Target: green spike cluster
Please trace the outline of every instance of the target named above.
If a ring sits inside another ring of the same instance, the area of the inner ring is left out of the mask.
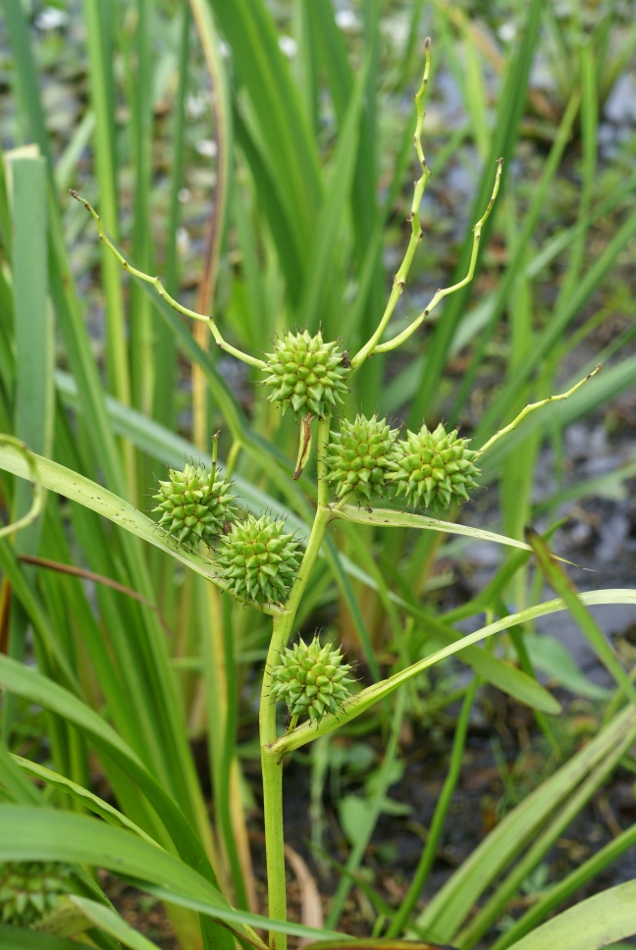
[[[345,379],[349,371],[345,354],[338,347],[336,342],[324,343],[320,330],[314,337],[306,330],[296,334],[289,332],[275,344],[275,352],[266,355],[268,378],[264,381],[272,390],[268,397],[269,401],[281,405],[283,412],[290,406],[295,413],[310,413],[319,418],[330,415],[336,405],[342,402],[342,396],[347,390]]]
[[[351,493],[359,500],[363,499],[370,502],[372,492],[381,493],[387,484],[387,474],[390,464],[390,459],[398,433],[387,425],[385,419],[379,421],[375,415],[370,420],[358,413],[353,423],[342,419],[339,432],[332,433],[327,453],[328,479],[334,483],[337,495],[341,498]]]
[[[328,643],[323,646],[316,635],[309,645],[301,640],[283,652],[280,662],[271,673],[273,681],[270,694],[275,700],[285,700],[292,717],[307,716],[313,722],[319,722],[326,713],[336,713],[349,696],[354,680],[348,676],[351,666],[342,662],[343,657],[339,649]]]
[[[432,433],[424,424],[418,433],[407,432],[405,440],[397,443],[391,462],[392,480],[399,494],[404,494],[408,503],[415,506],[447,509],[453,501],[469,500],[468,489],[477,487],[475,478],[481,473],[474,463],[478,453],[468,447],[470,440],[458,438],[457,430],[447,433],[441,422]]]
[[[257,604],[279,604],[283,602],[296,575],[301,559],[297,544],[292,534],[284,534],[284,522],[263,516],[257,519],[250,513],[245,520],[233,524],[229,533],[223,537],[217,553],[216,562],[222,578],[227,582],[229,591],[240,600]]]
[[[58,896],[72,891],[72,881],[73,869],[69,866],[53,862],[2,862],[0,866],[0,922],[17,927],[28,927],[55,909]]]
[[[176,537],[179,544],[185,544],[196,547],[201,540],[210,545],[226,528],[226,524],[236,516],[236,509],[232,504],[235,498],[230,492],[230,481],[220,478],[216,465],[208,472],[203,465],[186,464],[182,472],[169,469],[169,481],[159,481],[159,493],[152,497],[160,503],[152,510],[163,512],[158,524],[169,534]]]

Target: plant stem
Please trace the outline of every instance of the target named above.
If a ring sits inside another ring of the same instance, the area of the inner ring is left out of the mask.
[[[214,320],[209,316],[199,313],[181,305],[168,293],[158,277],[153,277],[133,267],[123,256],[106,234],[100,218],[89,202],[82,197],[75,191],[71,189],[70,194],[83,205],[96,222],[101,240],[112,253],[126,271],[138,279],[155,287],[157,292],[172,308],[186,316],[207,323],[218,347],[242,361],[259,369],[265,369],[266,363],[239,350],[224,340]]]
[[[328,485],[326,481],[325,453],[329,436],[330,420],[326,419],[318,422],[317,456],[318,470],[318,506],[302,562],[283,611],[273,618],[273,629],[264,672],[259,717],[263,791],[263,800],[268,888],[268,912],[270,919],[287,920],[283,819],[282,774],[284,757],[271,752],[270,747],[276,742],[276,701],[271,697],[272,671],[279,661],[280,652],[284,649],[292,632],[297,610],[319,552],[331,514],[328,504]],[[287,935],[270,931],[270,950],[287,950]]]
[[[383,353],[396,349],[406,341],[437,306],[442,299],[458,291],[472,281],[476,267],[482,228],[490,214],[498,192],[503,166],[503,159],[499,159],[493,190],[489,203],[483,215],[475,225],[473,229],[474,234],[472,252],[468,272],[462,280],[455,284],[437,291],[427,306],[421,313],[405,330],[386,342],[375,347],[375,353]]]
[[[516,428],[519,423],[529,414],[535,410],[542,407],[547,404],[564,400],[573,394],[591,378],[599,373],[601,369],[601,364],[597,364],[596,368],[583,379],[565,393],[548,397],[535,403],[528,404],[509,425],[501,429],[486,442],[478,452],[477,459],[482,455],[503,436]]]
[[[426,843],[408,891],[386,934],[387,937],[396,937],[402,932],[423,890],[436,857],[439,843],[448,814],[448,810],[460,775],[470,714],[472,708],[479,679],[474,677],[466,692],[460,715],[457,721],[448,774],[436,806]]]
[[[425,114],[423,103],[427,87],[430,68],[430,38],[425,40],[425,68],[421,85],[415,96],[417,119],[413,140],[422,172],[420,178],[415,182],[414,193],[408,220],[411,225],[411,236],[401,265],[394,279],[391,293],[381,320],[374,334],[353,358],[351,362],[352,373],[358,370],[364,361],[373,354],[381,337],[393,314],[403,292],[412,261],[422,236],[422,230],[419,217],[419,211],[423,195],[431,173],[424,155],[422,143],[422,131]]]

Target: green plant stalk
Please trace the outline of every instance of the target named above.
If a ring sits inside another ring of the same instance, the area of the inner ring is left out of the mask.
[[[376,350],[377,345],[396,308],[397,303],[403,292],[410,267],[423,233],[419,218],[419,210],[424,192],[430,176],[430,172],[424,155],[422,143],[422,132],[425,115],[423,103],[427,88],[430,69],[430,38],[425,40],[425,68],[421,85],[414,97],[417,111],[417,120],[413,141],[422,170],[420,178],[416,181],[409,219],[411,226],[411,235],[403,261],[394,279],[390,296],[379,324],[372,336],[351,360],[351,370],[353,374]]]
[[[159,296],[166,300],[171,307],[184,315],[208,324],[217,346],[243,362],[260,369],[266,369],[266,362],[249,355],[227,343],[223,338],[214,320],[210,317],[192,310],[180,304],[168,293],[158,277],[152,277],[133,267],[121,254],[106,234],[100,218],[88,201],[83,198],[74,190],[70,190],[70,194],[83,205],[96,222],[101,240],[114,256],[123,269],[139,280],[154,286]]]
[[[418,328],[437,306],[443,298],[453,294],[469,284],[475,275],[482,229],[490,214],[498,193],[503,167],[503,159],[499,158],[498,162],[494,185],[491,197],[484,213],[478,222],[474,225],[472,251],[468,269],[465,277],[458,282],[448,287],[437,290],[428,305],[406,329],[388,341],[375,347],[374,353],[384,353],[395,349],[402,345]]]
[[[390,733],[382,763],[378,771],[374,792],[368,800],[368,812],[358,831],[355,842],[352,847],[337,889],[332,899],[329,914],[325,922],[327,929],[334,929],[340,920],[346,900],[355,881],[354,876],[363,858],[382,810],[389,787],[392,783],[391,772],[396,762],[398,753],[400,732],[405,713],[406,699],[406,691],[402,690],[398,694],[391,717]]]
[[[436,856],[437,849],[447,816],[449,808],[461,771],[470,714],[479,682],[479,678],[475,676],[467,689],[456,727],[451,754],[449,770],[436,806],[424,849],[409,888],[386,934],[387,937],[395,937],[402,933],[428,878],[431,869]]]
[[[273,629],[264,672],[260,703],[259,728],[261,755],[268,891],[268,915],[275,920],[287,919],[283,820],[282,773],[284,757],[270,751],[277,738],[276,721],[276,702],[270,695],[273,668],[278,664],[280,654],[290,638],[298,608],[312,569],[318,556],[331,515],[328,504],[325,457],[331,419],[327,418],[318,422],[317,452],[318,472],[318,507],[301,564],[283,611],[273,618]],[[286,934],[270,931],[270,950],[286,950],[287,942]]]
[[[510,424],[504,427],[492,436],[482,447],[479,451],[477,457],[480,457],[503,436],[514,430],[523,420],[525,417],[535,410],[548,404],[564,400],[568,398],[579,389],[591,378],[599,373],[602,367],[598,363],[594,370],[565,393],[548,397],[544,399],[534,403],[526,405]]]

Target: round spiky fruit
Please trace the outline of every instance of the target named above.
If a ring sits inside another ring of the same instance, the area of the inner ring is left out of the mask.
[[[297,544],[292,534],[284,534],[284,521],[270,519],[265,515],[257,519],[250,513],[245,520],[233,524],[229,533],[223,537],[217,553],[216,561],[221,577],[228,583],[228,591],[241,600],[259,605],[283,603],[297,572],[301,559]]]
[[[338,347],[336,342],[325,343],[319,330],[313,337],[306,330],[296,334],[289,332],[277,341],[274,352],[266,355],[268,376],[264,383],[272,388],[268,400],[281,405],[284,412],[290,406],[295,413],[312,413],[315,417],[323,418],[331,413],[336,405],[342,402],[342,394],[347,391],[345,379],[349,372],[346,355]]]
[[[279,663],[272,672],[271,697],[286,702],[292,717],[308,717],[313,722],[319,722],[326,713],[337,713],[350,694],[354,680],[348,676],[351,666],[342,662],[343,657],[339,649],[328,643],[322,646],[319,637],[315,636],[310,645],[301,640],[283,652]]]
[[[424,424],[418,433],[407,432],[405,439],[396,445],[391,463],[393,484],[397,487],[398,494],[404,494],[409,505],[438,509],[447,509],[452,501],[469,500],[468,489],[476,487],[475,479],[480,473],[474,462],[478,454],[468,447],[470,440],[458,438],[457,430],[447,433],[441,422],[432,433]]]
[[[176,537],[179,544],[197,545],[201,540],[210,545],[215,538],[226,529],[227,522],[236,516],[236,509],[232,504],[235,499],[230,492],[230,481],[220,478],[216,465],[208,472],[203,465],[186,464],[182,472],[169,469],[169,481],[159,481],[159,493],[152,497],[159,502],[153,510],[163,512],[158,523],[167,533]]]
[[[69,866],[54,862],[2,862],[0,866],[0,922],[18,927],[27,927],[39,920],[55,908],[59,895],[71,891],[73,870]]]
[[[353,422],[342,420],[339,432],[333,433],[327,451],[328,479],[334,484],[337,495],[341,498],[353,492],[355,499],[370,501],[372,492],[381,493],[386,485],[389,462],[398,433],[387,425],[385,419],[379,421],[375,415],[370,419],[358,414]]]

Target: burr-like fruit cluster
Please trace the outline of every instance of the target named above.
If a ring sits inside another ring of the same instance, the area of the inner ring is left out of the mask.
[[[342,396],[347,390],[345,380],[349,372],[346,357],[335,342],[324,343],[320,330],[312,337],[307,330],[300,333],[288,332],[276,342],[274,352],[266,355],[268,376],[264,383],[272,388],[268,400],[281,405],[283,412],[290,407],[297,414],[310,413],[319,418],[329,415],[342,400]]]
[[[340,431],[332,433],[327,456],[327,463],[329,470],[328,478],[333,484],[339,498],[352,494],[354,499],[369,502],[373,493],[381,494],[386,486],[390,460],[398,433],[387,425],[385,419],[379,421],[375,415],[370,420],[358,413],[353,423],[343,419],[340,424]]]
[[[68,865],[52,862],[2,862],[0,866],[0,922],[17,927],[28,927],[55,909],[59,894],[69,893],[72,888],[72,880],[73,870]]]
[[[328,643],[323,646],[316,635],[309,645],[302,640],[283,651],[279,663],[272,672],[271,697],[285,701],[292,717],[307,717],[313,722],[319,722],[326,713],[336,713],[350,694],[354,680],[348,675],[352,666],[343,662],[343,657],[339,649]]]
[[[470,439],[459,439],[457,429],[447,433],[441,422],[432,433],[424,424],[418,433],[407,432],[405,439],[397,443],[391,459],[392,480],[399,494],[405,494],[408,504],[436,509],[447,509],[453,501],[458,502],[469,500],[468,489],[476,487],[475,479],[480,473],[475,463],[477,452],[469,448]]]
[[[217,551],[216,562],[221,577],[227,584],[227,590],[242,601],[260,606],[267,604],[279,604],[283,602],[296,575],[300,561],[298,545],[292,534],[285,534],[283,521],[271,519],[264,515],[257,519],[250,513],[245,520],[233,524],[228,534],[223,537]]]
[[[152,497],[159,503],[153,510],[163,512],[158,524],[177,539],[178,543],[192,547],[203,541],[209,545],[225,530],[228,521],[235,517],[236,509],[232,506],[235,499],[230,492],[230,482],[220,477],[217,467],[213,466],[209,472],[201,465],[186,464],[183,471],[169,470],[169,481],[159,481],[159,493]]]

